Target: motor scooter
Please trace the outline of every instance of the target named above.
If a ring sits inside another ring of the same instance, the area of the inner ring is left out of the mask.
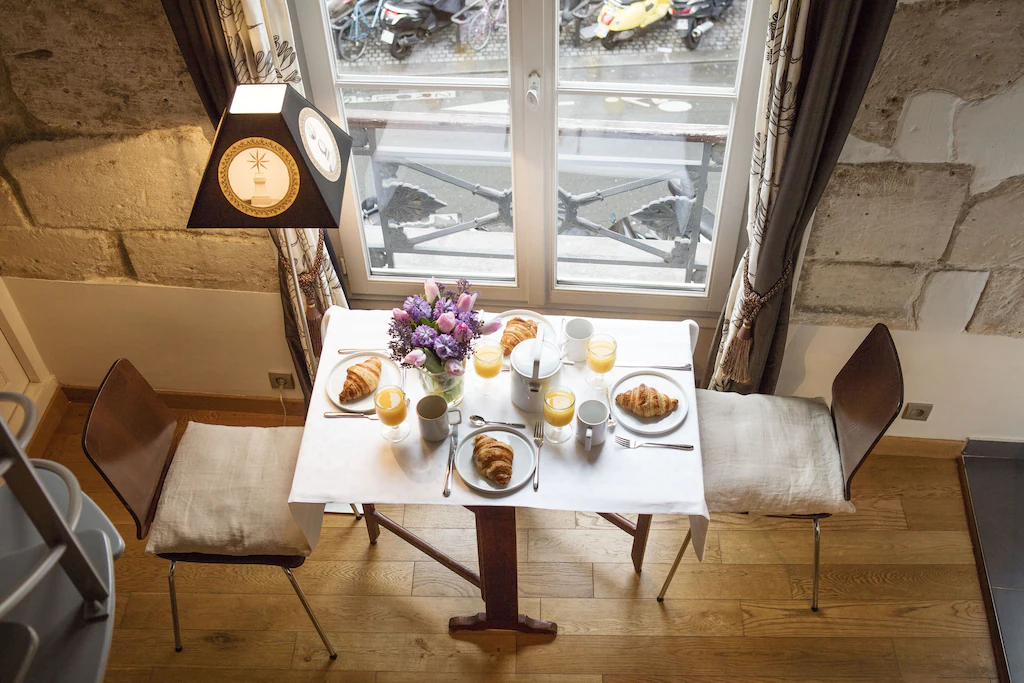
[[[425,41],[430,35],[452,24],[452,15],[463,9],[463,0],[390,0],[383,5],[381,41],[388,44],[390,53],[396,60],[402,60],[409,56],[414,46]]]
[[[703,36],[715,25],[715,21],[733,4],[733,0],[672,0],[671,14],[675,17],[675,28],[682,38],[684,45],[691,50],[696,50]]]
[[[595,36],[601,39],[602,46],[607,49],[612,49],[616,43],[628,39],[637,31],[647,27],[668,16],[672,0],[641,0],[620,2],[620,0],[606,0],[599,15],[598,23],[595,29]]]

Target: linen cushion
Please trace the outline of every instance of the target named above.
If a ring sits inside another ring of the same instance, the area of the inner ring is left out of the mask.
[[[190,422],[176,450],[161,493],[146,549],[147,553],[200,553],[230,555],[275,555],[306,556],[312,551],[308,541],[293,518],[287,502],[303,431],[301,427],[260,428],[213,425]]]
[[[820,400],[697,390],[696,399],[702,453],[706,502],[711,512],[747,512],[765,514],[804,514],[854,512],[853,504],[845,500],[842,468],[829,408]]]

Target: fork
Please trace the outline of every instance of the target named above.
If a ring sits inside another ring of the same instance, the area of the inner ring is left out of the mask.
[[[539,487],[539,480],[540,458],[541,449],[544,443],[544,424],[541,420],[534,423],[534,442],[537,448],[537,462],[534,473],[533,486],[534,491],[537,491]]]
[[[642,442],[633,440],[620,436],[616,436],[615,440],[618,445],[628,449],[634,449],[642,447],[657,447],[677,450],[692,451],[694,447],[688,444],[670,444],[654,442]]]

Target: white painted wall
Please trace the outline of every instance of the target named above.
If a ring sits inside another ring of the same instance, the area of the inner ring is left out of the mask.
[[[113,361],[121,357],[129,358],[156,389],[201,393],[276,397],[278,392],[270,387],[267,372],[294,372],[284,337],[279,294],[155,286],[136,283],[91,283],[5,278],[6,285],[48,369],[62,385],[98,386]],[[301,391],[288,391],[285,397],[301,397]]]
[[[983,438],[1022,440],[1024,436],[1024,339],[959,333],[892,331],[905,377],[905,401],[931,403],[935,408],[926,422],[910,421],[898,418],[887,433],[894,436],[946,439]],[[794,325],[790,330],[785,357],[777,390],[777,394],[830,398],[832,380],[869,330],[832,326]]]

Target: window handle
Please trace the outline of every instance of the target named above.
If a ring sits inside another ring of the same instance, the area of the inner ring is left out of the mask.
[[[535,71],[529,75],[527,83],[527,90],[526,97],[528,106],[532,109],[536,109],[539,103],[540,85],[540,75]]]

